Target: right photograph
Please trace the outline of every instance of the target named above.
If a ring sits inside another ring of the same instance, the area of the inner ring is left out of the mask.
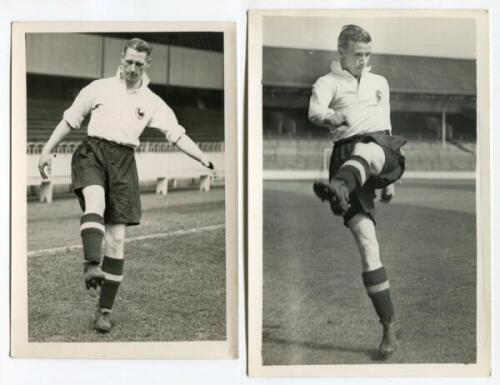
[[[250,16],[249,71],[249,177],[250,367],[250,375],[464,375],[488,373],[490,348],[489,225],[489,160],[488,93],[487,12],[392,11],[388,12],[350,11],[251,12]]]

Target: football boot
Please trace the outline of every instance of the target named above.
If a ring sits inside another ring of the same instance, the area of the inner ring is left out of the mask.
[[[383,334],[381,342],[378,349],[379,353],[385,358],[393,354],[397,349],[397,340],[401,338],[402,330],[399,321],[394,319],[388,320],[380,320],[383,327]]]
[[[348,188],[346,184],[343,180],[332,179],[331,183],[326,183],[318,181],[313,184],[313,189],[316,196],[323,201],[328,201],[332,210],[335,215],[345,215],[349,208],[349,192]]]
[[[105,278],[105,274],[97,264],[90,262],[84,262],[84,279],[86,288],[88,289],[92,288],[97,289],[103,282]]]
[[[111,330],[112,326],[110,317],[111,313],[111,310],[103,308],[98,308],[96,314],[94,328],[98,331],[102,333],[109,333]]]

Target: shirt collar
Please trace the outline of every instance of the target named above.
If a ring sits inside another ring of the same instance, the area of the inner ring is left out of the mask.
[[[149,84],[150,83],[150,79],[146,72],[143,72],[142,80],[141,83],[140,87],[132,91],[134,91],[135,92],[142,89],[146,88]],[[123,76],[123,67],[120,65],[117,70],[115,77],[121,82],[125,83]]]
[[[341,75],[346,76],[354,77],[351,73],[343,69],[342,69],[341,65],[339,61],[332,61],[331,65],[331,69],[332,73]],[[364,75],[367,73],[371,71],[371,66],[368,66],[363,69],[362,75]]]

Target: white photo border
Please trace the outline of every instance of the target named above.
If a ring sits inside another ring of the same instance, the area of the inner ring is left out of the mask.
[[[12,33],[11,80],[11,176],[11,214],[11,236],[11,335],[10,355],[15,358],[49,358],[192,359],[207,359],[238,358],[238,235],[237,231],[238,217],[237,106],[236,98],[237,92],[236,81],[237,77],[236,22],[152,22],[99,21],[83,22],[46,21],[48,22],[13,22],[11,28]],[[37,343],[28,341],[27,244],[26,159],[26,61],[25,38],[26,33],[47,32],[125,32],[222,32],[224,37],[224,93],[225,171],[225,198],[226,302],[226,341],[140,342],[64,343]]]
[[[248,258],[249,289],[248,338],[249,359],[248,372],[250,376],[265,377],[303,377],[326,376],[361,377],[375,376],[398,377],[408,376],[429,377],[468,377],[489,376],[491,372],[491,346],[492,342],[491,325],[491,256],[490,145],[490,105],[489,15],[487,10],[396,10],[365,10],[359,9],[345,10],[250,10],[248,24],[248,153]],[[475,364],[410,364],[358,365],[262,365],[263,276],[263,171],[262,84],[263,18],[267,16],[298,17],[458,17],[476,18],[477,76],[477,149],[476,183],[477,287],[477,330],[476,334],[477,360]]]

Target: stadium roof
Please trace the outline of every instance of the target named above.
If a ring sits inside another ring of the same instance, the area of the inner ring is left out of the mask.
[[[379,54],[374,54],[371,60],[372,71],[387,78],[392,92],[449,95],[476,95],[476,64],[474,60]],[[264,47],[263,54],[263,86],[302,88],[310,88],[317,78],[329,72],[331,60],[338,60],[337,53],[332,51],[313,50],[273,47]]]
[[[223,32],[129,32],[125,33],[113,32],[108,33],[92,33],[95,35],[129,39],[134,37],[138,37],[152,43],[172,45],[219,52],[223,52]]]

